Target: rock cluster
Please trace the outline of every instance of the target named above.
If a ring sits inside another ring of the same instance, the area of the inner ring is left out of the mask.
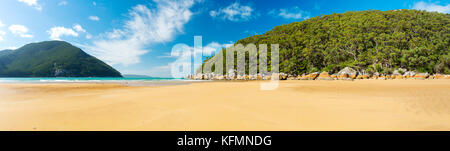
[[[226,75],[217,75],[213,73],[201,74],[190,75],[186,77],[186,79],[199,80],[270,80],[274,78],[278,77],[279,80],[352,80],[375,79],[381,80],[398,79],[415,79],[419,80],[432,79],[450,79],[450,75],[438,74],[431,75],[428,73],[417,73],[413,71],[408,71],[405,69],[401,69],[394,70],[393,74],[381,74],[377,72],[371,74],[365,71],[360,71],[360,72],[348,67],[347,67],[336,73],[332,74],[325,72],[316,72],[307,74],[297,75],[290,75],[283,73],[267,75],[256,74],[252,75],[241,75],[235,74],[236,72],[231,71]]]

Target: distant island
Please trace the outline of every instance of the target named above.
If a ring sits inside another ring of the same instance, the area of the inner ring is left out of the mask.
[[[258,47],[261,44],[279,44],[280,62],[280,72],[284,78],[289,77],[293,79],[302,79],[309,74],[317,75],[322,74],[337,77],[342,70],[354,72],[354,76],[359,75],[366,77],[396,75],[405,75],[412,76],[419,73],[426,76],[430,74],[450,74],[450,53],[449,48],[450,36],[450,14],[412,10],[401,10],[379,11],[372,10],[368,11],[354,11],[338,14],[326,15],[275,27],[271,30],[261,35],[256,35],[239,40],[235,43],[246,45],[252,43]],[[207,59],[203,65],[207,62],[213,63],[217,60],[214,56]],[[198,77],[201,72],[197,70],[197,76],[189,78],[198,79],[206,79]],[[209,79],[222,78],[205,75]],[[221,53],[226,54],[226,49],[222,49]],[[226,59],[222,59],[225,69]],[[248,53],[245,60],[248,64]],[[248,66],[245,73],[248,74]]]
[[[16,50],[6,50],[0,51],[0,77],[122,77],[121,73],[116,70],[102,61],[86,53],[82,50],[64,41],[46,41],[42,42],[28,44]]]

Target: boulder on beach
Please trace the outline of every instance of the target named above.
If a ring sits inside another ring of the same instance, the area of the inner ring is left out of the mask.
[[[375,74],[374,72],[370,78],[373,79],[378,79],[380,77],[380,73],[379,72],[375,72]]]
[[[257,78],[256,76],[257,80],[262,80],[263,79],[261,75],[262,74],[257,74]]]
[[[404,77],[410,79],[408,78],[412,78],[417,74],[413,71],[408,71],[404,73],[403,76]]]
[[[404,76],[402,75],[396,75],[392,78],[395,79],[404,79]]]
[[[332,78],[331,77],[328,72],[324,72],[320,73],[320,74],[317,79],[318,80],[335,80]]]
[[[394,76],[392,75],[385,75],[385,79],[393,79]]]
[[[394,70],[390,78],[393,79],[403,79],[404,78],[402,73],[404,73],[408,70],[401,68]]]
[[[273,75],[265,75],[264,77],[263,75],[263,80],[272,80]]]
[[[287,80],[296,80],[296,76],[288,76]]]
[[[441,74],[437,73],[439,74],[435,74],[434,77],[436,79],[445,79],[446,77],[446,75]]]
[[[245,80],[243,75],[237,75],[236,80]]]
[[[345,67],[345,68],[338,72],[337,75],[338,79],[345,80],[351,79],[355,79],[357,77],[358,73],[357,71],[351,68],[347,67]]]
[[[408,72],[406,71],[408,70],[403,68],[399,68],[395,70],[394,70],[392,74],[393,75],[404,75],[402,74]]]
[[[311,73],[305,76],[304,79],[305,80],[314,80],[320,75],[319,72],[313,72],[315,73]]]
[[[370,74],[364,71],[362,72],[358,72],[358,74],[356,78],[357,79],[369,79],[370,75]]]
[[[193,79],[196,80],[203,80],[203,75],[201,74],[197,74],[195,75],[194,75]]]
[[[284,73],[280,73],[279,76],[279,80],[287,80],[288,76],[288,75]]]
[[[423,80],[428,78],[429,76],[429,74],[427,73],[419,73],[414,75],[414,79]]]
[[[332,78],[334,79],[332,80],[336,80],[337,78],[337,74],[333,74],[329,76]]]

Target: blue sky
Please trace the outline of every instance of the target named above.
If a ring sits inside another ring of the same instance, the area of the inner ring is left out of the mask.
[[[270,30],[275,26],[302,20],[317,16],[350,11],[371,10],[416,9],[446,13],[450,13],[449,0],[433,1],[378,0],[374,1],[348,0],[234,0],[82,0],[0,0],[0,50],[18,48],[28,43],[50,40],[62,40],[67,41],[113,66],[124,74],[138,74],[162,77],[170,77],[170,64],[177,59],[169,55],[174,44],[183,43],[193,47],[194,43],[194,36],[202,36],[204,49],[215,50],[253,34],[261,34]]]

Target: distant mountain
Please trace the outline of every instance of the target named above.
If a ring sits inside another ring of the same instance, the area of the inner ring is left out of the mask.
[[[82,50],[66,42],[60,41],[46,41],[44,42],[28,44],[16,50],[6,50],[0,51],[0,77],[122,77],[120,72],[98,59],[86,53]]]
[[[13,50],[3,50],[1,51],[0,52],[0,57],[4,55],[7,55],[13,52]]]

